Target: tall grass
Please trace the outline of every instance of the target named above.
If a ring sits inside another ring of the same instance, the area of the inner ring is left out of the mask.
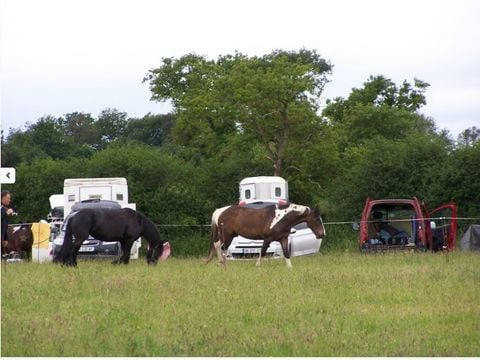
[[[48,264],[8,264],[2,271],[2,356],[331,356],[478,356],[480,352],[478,337],[480,330],[480,269],[478,256],[456,252],[448,255],[418,254],[361,255],[357,253],[334,253],[293,259],[294,269],[287,269],[283,260],[267,260],[258,269],[252,261],[230,261],[225,268],[212,264],[205,266],[200,259],[171,259],[154,267],[148,267],[143,258],[126,266],[114,266],[102,261],[82,262],[74,269]]]

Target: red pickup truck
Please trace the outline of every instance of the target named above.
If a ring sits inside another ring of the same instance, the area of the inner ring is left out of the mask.
[[[363,211],[360,226],[360,233],[359,246],[361,251],[414,249],[435,251],[442,250],[451,250],[455,247],[457,227],[456,219],[457,215],[457,205],[453,202],[442,205],[429,212],[417,198],[409,199],[381,199],[375,200],[367,198]]]

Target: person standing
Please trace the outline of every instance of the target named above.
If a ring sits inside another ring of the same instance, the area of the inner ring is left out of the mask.
[[[11,200],[11,195],[9,191],[2,191],[1,194],[1,235],[2,247],[6,248],[8,245],[8,216],[14,213],[14,210],[9,207]]]

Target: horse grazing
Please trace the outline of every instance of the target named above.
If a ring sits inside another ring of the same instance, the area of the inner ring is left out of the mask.
[[[256,263],[259,267],[261,258],[266,255],[269,244],[273,241],[279,241],[281,244],[287,267],[291,267],[290,253],[288,246],[288,237],[292,227],[305,221],[317,238],[322,238],[325,234],[325,229],[318,208],[311,209],[303,205],[290,204],[288,207],[280,208],[276,205],[272,205],[259,209],[249,208],[237,205],[220,208],[215,210],[212,217],[210,247],[208,256],[206,263],[211,261],[216,250],[219,261],[225,264],[225,257],[221,252],[222,243],[226,250],[230,245],[234,237],[239,235],[249,239],[260,240],[264,240],[260,255]]]
[[[77,255],[81,245],[90,235],[99,240],[109,242],[120,242],[122,251],[121,257],[111,263],[116,264],[122,263],[128,264],[130,259],[130,253],[133,242],[141,236],[148,240],[147,261],[148,265],[155,265],[162,254],[165,241],[161,240],[159,232],[153,223],[141,213],[128,208],[116,209],[94,209],[86,208],[79,211],[68,220],[63,245],[54,260],[56,262],[63,262],[64,265],[73,266],[77,266]]]
[[[11,227],[8,228],[8,244],[5,248],[2,244],[2,255],[14,253],[18,253],[21,258],[25,258],[30,259],[32,251],[33,241],[33,234],[29,225],[21,225],[13,228]]]

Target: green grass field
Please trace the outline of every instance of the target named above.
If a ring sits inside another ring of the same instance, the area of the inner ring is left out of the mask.
[[[229,262],[226,268],[213,264],[205,266],[200,259],[171,259],[154,267],[148,267],[143,259],[126,266],[114,266],[107,262],[80,262],[76,269],[47,264],[26,263],[2,265],[2,288],[1,355],[6,356],[422,356],[480,356],[480,256],[473,254],[465,254],[457,251],[448,255],[410,253],[404,254],[369,255],[342,253],[293,258],[293,269],[286,269],[284,260],[268,260],[258,269],[252,261]]]

